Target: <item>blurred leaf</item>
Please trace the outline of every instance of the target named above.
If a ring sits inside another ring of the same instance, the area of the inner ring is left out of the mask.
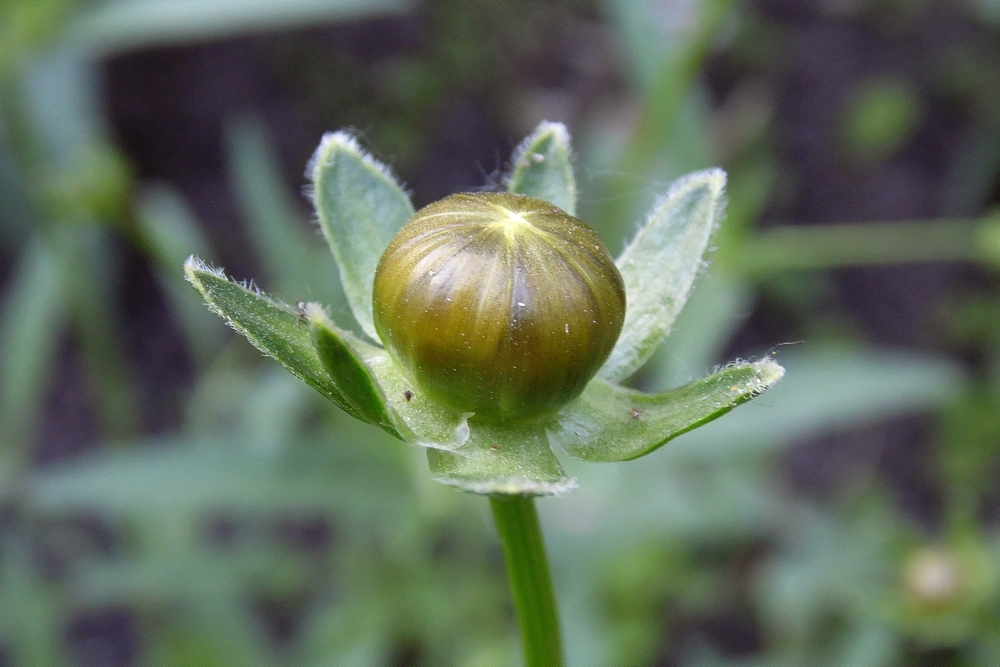
[[[349,599],[343,605],[327,606],[307,619],[303,638],[298,647],[299,658],[295,663],[307,667],[380,667],[391,662],[393,646],[389,619],[369,601]]]
[[[66,620],[64,601],[53,583],[44,579],[36,570],[37,562],[29,543],[8,532],[0,545],[0,645],[6,649],[4,655],[11,665],[37,665],[41,667],[55,667],[66,664],[65,647],[62,638],[63,626]]]
[[[548,536],[553,544],[553,559],[564,562],[565,570],[586,569],[593,558],[606,558],[615,551],[644,543],[651,538],[698,544],[733,544],[756,539],[773,531],[785,518],[786,505],[774,483],[764,459],[745,456],[711,460],[676,448],[666,448],[645,461],[599,465],[573,460],[567,461],[568,472],[578,478],[580,488],[557,503],[544,503]]]
[[[628,301],[623,331],[609,358],[599,372],[599,377],[612,382],[620,382],[630,376],[646,362],[665,338],[688,297],[703,260],[711,236],[723,213],[723,194],[726,178],[724,171],[713,169],[688,175],[672,184],[667,194],[654,209],[637,235],[616,261],[624,279]]]
[[[861,623],[884,622],[881,615],[897,584],[892,557],[904,529],[890,509],[878,503],[845,520],[822,514],[815,510],[799,512],[789,517],[788,528],[778,554],[760,574],[755,585],[764,623],[778,642],[802,648],[811,646],[821,630],[828,627],[830,617],[849,618]],[[883,637],[874,636],[872,648],[880,656]],[[862,647],[846,645],[847,653]],[[830,661],[835,666],[844,662]]]
[[[114,310],[114,289],[120,278],[114,273],[121,264],[115,256],[119,249],[106,230],[74,229],[54,235],[55,246],[70,284],[70,308],[89,375],[96,386],[95,397],[105,436],[111,438],[123,438],[135,435],[139,424],[139,405],[133,381],[123,348],[122,333],[124,329],[119,313]]]
[[[146,185],[139,197],[139,215],[137,220],[144,242],[144,249],[162,270],[169,270],[176,275],[176,267],[180,265],[192,254],[210,258],[212,254],[209,242],[193,213],[180,193],[174,187],[164,184]]]
[[[698,143],[700,133],[682,133],[677,131],[684,122],[700,127],[698,113],[682,119],[686,107],[690,108],[705,58],[721,27],[732,12],[733,0],[669,0],[662,2],[655,0],[613,0],[607,4],[624,28],[623,33],[637,57],[635,69],[638,87],[643,97],[632,131],[609,173],[610,177],[603,189],[600,208],[593,219],[600,230],[619,227],[633,218],[635,185],[663,175],[657,168],[662,159],[669,160],[674,148],[670,142],[675,138],[688,149]]]
[[[379,259],[396,233],[413,214],[412,204],[387,167],[364,152],[355,139],[345,132],[325,134],[307,171],[313,184],[313,197],[321,228],[337,261],[344,290],[355,318],[365,333],[374,341],[379,341],[373,322],[372,296],[375,272]]]
[[[210,312],[204,308],[203,302],[192,293],[177,270],[192,253],[200,257],[211,257],[213,253],[194,216],[178,192],[166,185],[152,185],[143,189],[137,201],[137,213],[135,223],[141,238],[143,249],[155,263],[157,280],[163,291],[175,316],[180,320],[181,328],[195,359],[205,363],[217,352],[224,338],[224,332],[216,326]]]
[[[49,45],[70,14],[74,4],[73,0],[51,0],[9,1],[0,4],[0,80],[7,77]]]
[[[365,491],[373,486],[371,471],[362,471],[308,463],[278,462],[271,458],[253,456],[235,444],[213,441],[164,441],[144,444],[127,452],[105,453],[79,459],[75,462],[50,467],[33,475],[27,499],[33,512],[53,514],[78,512],[81,508],[134,520],[146,520],[153,529],[161,522],[157,517],[186,524],[185,530],[192,531],[197,527],[193,522],[199,513],[214,509],[242,512],[272,512],[279,508],[308,510],[350,507],[370,520],[383,502],[394,503],[407,491],[397,483],[379,483],[379,499],[368,497]]]
[[[973,5],[981,14],[984,20],[992,22],[996,24],[1000,24],[1000,0],[974,0]]]
[[[335,266],[323,244],[316,239],[314,231],[306,226],[304,218],[289,195],[289,189],[282,176],[279,162],[262,123],[255,117],[240,117],[227,128],[228,143],[227,158],[228,169],[242,214],[249,227],[251,240],[274,292],[280,294],[296,294],[302,299],[319,301],[331,305],[336,312],[344,300],[338,285]]]
[[[428,448],[428,459],[433,477],[440,482],[479,494],[556,495],[572,490],[576,485],[575,480],[567,478],[548,445],[543,426],[536,424],[520,425],[506,424],[499,428],[488,424],[476,424],[472,427],[469,440],[460,448],[448,451]]]
[[[899,664],[903,647],[897,635],[878,620],[858,619],[847,629],[833,651],[834,655],[829,662],[832,666],[848,665],[852,667],[893,667]]]
[[[715,373],[673,390],[657,394],[648,394],[593,380],[581,396],[563,409],[549,433],[553,442],[574,457],[596,462],[613,462],[629,460],[648,454],[675,437],[715,419],[773,386],[784,375],[784,369],[770,358],[754,363],[738,362]]]
[[[166,616],[159,615],[148,625],[157,624],[147,630],[148,639],[144,643],[145,664],[149,667],[268,667],[275,664],[275,659],[261,635],[256,619],[245,618],[245,627],[239,627],[232,610],[224,608],[192,608],[183,604],[184,613],[177,613]],[[238,600],[225,600],[235,606],[239,605]]]
[[[31,208],[23,166],[16,163],[15,148],[11,137],[6,136],[11,133],[11,129],[1,128],[0,133],[0,249],[17,246],[23,243],[36,224],[35,215]],[[6,94],[6,87],[0,82],[0,95]]]
[[[0,312],[0,492],[8,491],[7,486],[22,470],[29,460],[28,450],[43,403],[43,395],[54,364],[58,335],[66,316],[64,311],[68,297],[65,288],[67,283],[58,257],[38,238],[24,248],[11,277]]]
[[[404,12],[410,5],[404,0],[286,0],[278,4],[267,0],[111,0],[96,5],[81,13],[68,27],[66,40],[80,44],[97,53],[107,53],[173,43],[189,43],[195,40],[215,40],[242,34],[335,21],[357,20],[390,12]]]
[[[866,160],[882,160],[896,153],[912,136],[919,125],[923,112],[921,99],[908,81],[902,79],[884,78],[866,82],[855,91],[848,107],[844,112],[843,129],[846,146],[853,156]]]
[[[110,150],[110,143],[106,138],[100,75],[97,64],[89,54],[60,41],[56,47],[47,51],[32,62],[23,81],[24,102],[30,114],[31,127],[25,129],[38,144],[37,148],[42,152],[48,169],[67,170],[79,165],[88,152]]]
[[[300,272],[303,254],[309,248],[299,212],[289,198],[274,151],[268,140],[265,128],[258,118],[244,116],[235,120],[227,127],[227,170],[232,180],[241,210],[249,225],[259,256],[268,275],[277,278],[288,272]]]
[[[570,136],[565,126],[560,123],[543,122],[536,129],[514,152],[512,159],[513,168],[509,178],[508,188],[510,192],[536,197],[551,202],[571,215],[575,215],[577,194],[572,162],[572,152]]]

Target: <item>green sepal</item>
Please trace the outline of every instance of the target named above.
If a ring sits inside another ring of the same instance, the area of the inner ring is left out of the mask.
[[[328,321],[317,304],[308,304],[304,310],[285,305],[256,290],[239,285],[192,256],[185,264],[186,277],[205,299],[211,309],[262,352],[278,361],[287,369],[356,418],[377,425],[406,441],[421,446],[445,450],[462,446],[469,438],[468,415],[453,412],[435,403],[415,388],[384,350],[338,329]],[[321,327],[330,358],[322,361],[313,338],[321,320],[327,320]]]
[[[310,303],[305,305],[304,312],[309,321],[309,329],[318,355],[331,380],[344,398],[368,422],[379,426],[391,434],[402,438],[395,426],[383,398],[381,390],[368,367],[352,348],[351,343],[359,344],[355,336],[336,327],[319,304]]]
[[[512,170],[508,180],[508,191],[538,198],[551,202],[570,215],[575,215],[577,192],[574,173],[571,161],[572,155],[570,135],[563,124],[544,121],[515,150],[512,161]]]
[[[599,378],[616,383],[628,378],[644,364],[666,337],[673,323],[690,294],[695,278],[704,265],[703,258],[713,232],[723,213],[726,173],[719,169],[710,169],[686,175],[673,183],[665,197],[658,203],[633,241],[623,252],[616,262],[626,286],[627,310],[622,333],[610,356],[598,373]]]
[[[266,355],[275,359],[288,370],[352,415],[364,421],[370,421],[352,405],[332,381],[319,358],[313,343],[308,324],[302,313],[255,290],[236,283],[226,277],[221,271],[212,268],[192,255],[185,264],[185,277],[201,294],[212,310],[218,314],[235,330],[246,337],[251,344]]]
[[[365,334],[375,341],[379,340],[373,322],[372,294],[376,267],[383,252],[397,232],[414,213],[409,197],[395,179],[388,168],[363,151],[356,140],[348,133],[340,131],[324,135],[306,172],[312,181],[312,195],[320,226],[338,265],[343,288],[353,314]]]
[[[598,379],[592,380],[582,395],[564,408],[548,431],[551,442],[575,458],[593,462],[616,462],[634,459],[654,451],[675,437],[715,419],[774,385],[784,375],[784,369],[769,356],[757,362],[736,362],[712,374],[672,390],[655,394],[649,394],[607,383]]]
[[[516,495],[537,496],[562,494],[576,488],[576,480],[567,477],[548,444],[544,425],[537,423],[522,425],[496,425],[475,423],[472,428],[470,440],[459,449],[448,451],[428,449],[428,460],[431,472],[435,480],[475,493],[486,495]]]
[[[409,443],[428,448],[447,450],[462,446],[469,438],[468,414],[456,413],[431,400],[410,381],[383,348],[368,343],[350,333],[337,328],[318,304],[306,304],[306,310],[318,352],[333,380],[345,397],[357,406],[361,412],[372,416],[371,422]]]
[[[378,386],[393,422],[393,426],[402,439],[412,444],[432,449],[449,450],[465,445],[469,437],[468,414],[455,412],[434,401],[417,387],[396,364],[383,348],[355,339],[351,342],[355,353],[363,359]]]

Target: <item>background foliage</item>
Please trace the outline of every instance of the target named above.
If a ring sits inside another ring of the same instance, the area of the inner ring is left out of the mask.
[[[731,357],[776,353],[789,374],[769,395],[639,462],[573,469],[581,489],[541,504],[572,666],[1000,665],[997,468],[1000,439],[1000,309],[998,305],[1000,162],[1000,11],[991,0],[661,0],[467,1],[4,0],[0,6],[0,666],[510,665],[517,655],[501,560],[484,502],[429,482],[421,454],[344,415],[224,330],[184,283],[180,266],[192,251],[291,300],[302,294],[348,313],[329,254],[309,223],[300,174],[323,131],[350,126],[408,182],[418,206],[457,190],[492,186],[514,144],[544,118],[569,124],[580,152],[581,211],[617,254],[643,212],[674,176],[715,164],[730,173],[728,217],[707,270],[668,344],[633,381],[648,390],[672,387]]]

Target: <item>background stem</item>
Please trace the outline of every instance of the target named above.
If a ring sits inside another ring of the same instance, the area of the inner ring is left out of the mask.
[[[996,224],[988,220],[940,219],[865,223],[846,223],[784,226],[767,230],[752,235],[741,245],[736,262],[747,272],[758,275],[790,270],[838,268],[849,266],[887,265],[904,263],[995,260]]]
[[[522,496],[492,496],[490,500],[505,559],[523,646],[525,667],[563,667],[562,650],[556,603],[542,535],[533,498]]]

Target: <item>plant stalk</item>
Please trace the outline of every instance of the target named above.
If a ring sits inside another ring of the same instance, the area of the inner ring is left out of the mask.
[[[525,667],[563,667],[562,646],[557,609],[551,576],[543,539],[533,498],[524,496],[492,496],[490,500],[506,563],[511,590],[522,641]]]
[[[993,220],[941,219],[863,223],[846,223],[784,226],[752,234],[740,247],[737,262],[743,269],[753,274],[770,274],[778,271],[838,268],[853,266],[879,266],[904,263],[962,261],[997,261],[1000,229]]]

